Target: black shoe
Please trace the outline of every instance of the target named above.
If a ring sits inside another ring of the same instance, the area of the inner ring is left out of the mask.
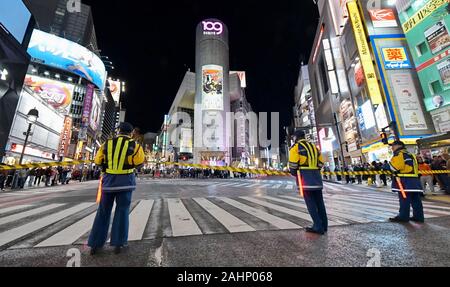
[[[114,253],[116,254],[120,254],[124,248],[123,246],[116,246],[114,249]]]
[[[405,220],[398,217],[393,217],[395,218],[389,218],[389,221],[392,222],[405,223],[409,222],[409,220]]]
[[[308,233],[312,233],[317,234],[324,235],[324,232],[322,231],[318,231],[310,227],[306,227],[308,228],[305,228],[305,231]]]
[[[92,255],[92,256],[96,254],[98,250],[98,248],[91,248],[90,251],[90,255]]]
[[[411,221],[418,223],[424,223],[424,220],[419,220],[413,217],[411,217],[410,220]]]

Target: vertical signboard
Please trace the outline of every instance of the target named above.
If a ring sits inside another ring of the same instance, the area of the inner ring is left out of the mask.
[[[347,3],[350,18],[352,25],[355,38],[366,82],[370,98],[373,105],[378,105],[383,103],[381,92],[378,84],[378,80],[372,60],[366,35],[362,21],[359,11],[357,3],[354,1],[352,1]]]
[[[83,111],[82,116],[82,124],[79,133],[79,140],[87,140],[87,128],[89,124],[90,117],[92,106],[92,102],[94,94],[94,85],[90,84],[88,84],[86,88],[86,93],[84,99]]]
[[[63,157],[67,156],[70,143],[72,127],[72,118],[69,116],[65,116],[64,124],[60,140],[59,150],[58,152],[59,156]]]
[[[402,123],[404,131],[411,130],[424,130],[428,129],[421,106],[419,99],[412,77],[409,73],[391,73],[391,79],[393,86],[394,93],[398,103],[399,112],[402,119]]]

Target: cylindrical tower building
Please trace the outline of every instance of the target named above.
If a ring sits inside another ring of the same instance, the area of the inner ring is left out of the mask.
[[[228,30],[224,23],[216,19],[207,19],[198,24],[196,31],[196,87],[194,121],[194,159],[195,163],[216,164],[230,164],[230,126],[227,122],[226,116],[230,109],[229,80],[229,57]]]

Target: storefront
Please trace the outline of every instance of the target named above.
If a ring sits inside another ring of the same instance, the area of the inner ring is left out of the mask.
[[[406,37],[418,75],[423,92],[426,111],[431,113],[435,128],[438,133],[450,130],[450,124],[444,119],[448,119],[448,109],[450,105],[450,36],[449,32],[450,18],[448,11],[449,3],[445,0],[423,0],[421,1],[397,1],[397,8],[401,25]]]

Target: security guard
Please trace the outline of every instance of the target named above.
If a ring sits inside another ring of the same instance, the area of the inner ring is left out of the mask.
[[[136,183],[134,171],[137,166],[143,164],[145,156],[142,147],[133,140],[130,136],[133,129],[132,125],[126,122],[119,125],[119,135],[103,144],[96,155],[94,163],[104,167],[104,172],[102,180],[102,193],[101,198],[92,230],[89,237],[88,246],[91,247],[91,255],[95,254],[97,250],[103,247],[107,239],[112,207],[115,200],[116,206],[112,228],[110,245],[115,247],[114,251],[116,254],[121,252],[122,248],[126,246],[128,238],[129,218],[129,212],[131,201],[132,193],[136,187]]]
[[[394,155],[390,162],[390,167],[394,174],[394,177],[392,183],[392,192],[399,192],[399,198],[400,206],[399,215],[394,218],[390,218],[390,221],[395,222],[408,222],[409,220],[421,223],[424,223],[424,215],[421,197],[423,191],[422,190],[418,170],[419,172],[418,162],[415,156],[407,151],[403,142],[399,141],[396,141],[391,144]],[[413,209],[413,217],[410,219],[410,205]],[[406,194],[406,198],[404,198],[402,193]]]
[[[320,169],[323,165],[323,161],[321,153],[315,145],[305,140],[305,131],[299,130],[294,133],[294,140],[295,144],[290,148],[289,155],[289,167],[291,174],[297,178],[297,185],[302,186],[304,199],[310,215],[313,221],[313,226],[306,228],[306,232],[314,233],[322,235],[327,232],[328,226],[328,222],[327,215],[322,193],[323,185]],[[300,175],[301,183],[299,180],[298,171],[300,171]]]

